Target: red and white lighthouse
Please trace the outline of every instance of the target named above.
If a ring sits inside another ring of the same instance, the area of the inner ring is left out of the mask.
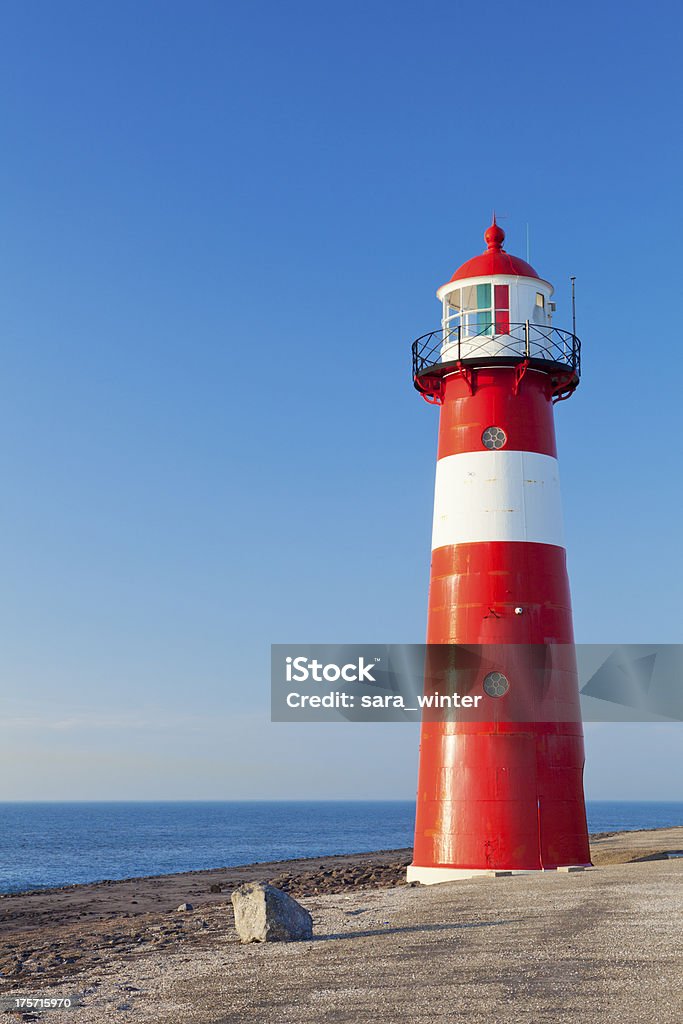
[[[583,789],[584,752],[562,523],[553,405],[572,394],[580,379],[580,344],[574,333],[553,327],[553,287],[527,263],[503,250],[505,235],[495,221],[484,234],[488,250],[463,264],[436,293],[442,304],[442,327],[413,344],[413,380],[426,400],[440,407],[427,639],[428,644],[486,645],[493,658],[475,685],[487,699],[487,721],[422,721],[414,859],[407,877],[427,884],[492,871],[533,871],[590,863]],[[548,649],[562,652],[540,688],[523,652]]]

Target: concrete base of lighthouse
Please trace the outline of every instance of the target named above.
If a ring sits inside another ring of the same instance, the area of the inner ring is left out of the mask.
[[[409,865],[407,869],[407,882],[415,881],[427,885],[468,879],[474,877],[504,877],[513,875],[539,873],[535,871],[483,869],[474,869],[439,867],[426,867],[415,865]]]
[[[429,885],[469,879],[475,877],[508,877],[515,875],[541,874],[559,871],[565,872],[581,871],[592,865],[571,865],[549,869],[475,869],[440,867],[424,867],[410,864],[407,869],[407,881]]]

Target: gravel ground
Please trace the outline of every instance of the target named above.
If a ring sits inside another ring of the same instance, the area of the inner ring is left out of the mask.
[[[227,907],[219,905],[179,915],[167,927],[179,925],[193,940],[180,945],[171,934],[165,949],[142,945],[118,953],[115,944],[98,968],[77,972],[68,983],[40,987],[45,994],[80,994],[84,1005],[61,1018],[55,1011],[49,1020],[75,1024],[129,1021],[141,1024],[320,1024],[324,1022],[439,1024],[447,1022],[529,1024],[576,1022],[678,1024],[683,1020],[681,937],[682,859],[612,865],[579,873],[471,879],[442,885],[359,890],[307,897],[300,900],[313,913],[315,937],[311,942],[239,946]]]

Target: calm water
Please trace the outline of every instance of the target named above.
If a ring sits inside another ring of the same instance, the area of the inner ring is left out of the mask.
[[[411,844],[414,819],[414,802],[250,802],[180,803],[0,803],[0,892],[77,883],[328,854],[407,847]],[[683,825],[683,803],[592,802],[587,805],[590,832]]]

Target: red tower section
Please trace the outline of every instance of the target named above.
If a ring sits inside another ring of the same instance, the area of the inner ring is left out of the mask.
[[[477,683],[491,710],[491,721],[423,721],[421,737],[414,858],[408,877],[428,883],[493,870],[531,871],[590,862],[583,791],[584,753],[573,642],[572,616],[563,537],[553,404],[571,394],[580,379],[580,345],[574,334],[552,327],[553,289],[530,265],[503,251],[504,233],[494,221],[486,233],[487,251],[464,264],[437,294],[443,303],[442,329],[417,340],[412,348],[415,387],[440,410],[427,640],[429,644],[485,645],[490,655]],[[551,645],[554,659],[541,688],[531,663]]]

